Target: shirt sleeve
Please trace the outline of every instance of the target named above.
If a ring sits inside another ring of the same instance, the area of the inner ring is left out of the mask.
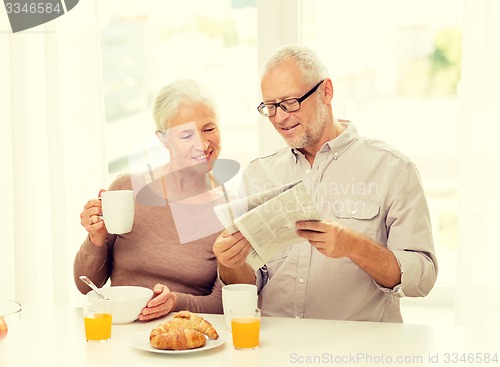
[[[399,171],[395,178],[389,200],[389,208],[386,219],[386,224],[388,236],[387,246],[394,254],[400,266],[401,272],[401,283],[392,289],[385,288],[377,285],[382,290],[398,296],[422,297],[427,295],[433,287],[437,278],[438,266],[434,248],[429,211],[418,172],[413,163],[407,161]]]
[[[106,243],[102,246],[96,246],[90,240],[90,238],[88,234],[75,257],[73,267],[74,281],[79,291],[84,294],[88,293],[91,289],[79,279],[79,276],[84,275],[88,276],[99,288],[105,285],[109,278],[111,273],[111,269],[113,258],[113,246],[117,236],[109,233],[106,237]],[[128,187],[123,183],[130,182],[129,176],[119,176],[110,186],[108,190],[116,190]]]
[[[265,265],[259,269],[255,272],[256,278],[256,284],[258,293],[260,293],[260,291],[267,283],[269,279],[269,273],[267,267],[267,265]]]
[[[73,266],[74,281],[79,291],[84,294],[88,293],[91,289],[78,278],[82,275],[87,275],[98,287],[102,287],[106,283],[109,278],[112,260],[112,251],[113,245],[116,235],[108,235],[106,239],[106,244],[102,246],[95,246],[90,240],[89,236],[87,236],[76,255]]]

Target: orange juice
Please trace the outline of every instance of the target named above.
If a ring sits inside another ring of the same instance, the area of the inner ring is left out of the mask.
[[[110,339],[111,333],[112,318],[111,314],[99,313],[93,313],[85,315],[84,320],[86,336],[86,340],[95,340],[97,341]]]
[[[259,343],[260,322],[260,318],[248,317],[242,317],[240,318],[235,318],[231,320],[232,333],[233,343],[234,347],[238,349],[252,349],[258,347]]]

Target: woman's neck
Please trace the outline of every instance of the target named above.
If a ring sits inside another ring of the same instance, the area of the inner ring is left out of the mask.
[[[207,173],[196,172],[196,170],[191,168],[176,170],[168,169],[168,173],[162,177],[164,196],[169,201],[178,201],[188,199],[208,192],[216,186],[211,172]]]

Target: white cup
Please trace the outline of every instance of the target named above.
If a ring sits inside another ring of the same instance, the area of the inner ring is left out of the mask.
[[[122,234],[130,232],[132,228],[134,217],[134,194],[132,190],[114,190],[101,193],[101,200],[103,217],[108,233],[115,234]]]
[[[222,300],[225,319],[228,330],[231,331],[231,313],[238,312],[253,312],[257,307],[257,302],[258,298],[257,293],[257,288],[255,285],[245,284],[230,284],[232,285],[227,285],[222,288]]]

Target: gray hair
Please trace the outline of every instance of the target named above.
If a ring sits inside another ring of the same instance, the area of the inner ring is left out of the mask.
[[[290,58],[296,62],[303,75],[305,81],[311,83],[315,83],[330,76],[324,63],[319,58],[315,51],[305,46],[292,44],[282,46],[275,50],[267,60],[263,66],[261,72],[261,77],[281,64],[281,63]]]
[[[154,101],[153,110],[153,115],[156,125],[158,131],[166,130],[172,118],[176,116],[180,109],[195,104],[203,104],[216,113],[216,106],[215,101],[211,94],[206,89],[196,82],[190,79],[179,79],[168,84],[159,91]]]

